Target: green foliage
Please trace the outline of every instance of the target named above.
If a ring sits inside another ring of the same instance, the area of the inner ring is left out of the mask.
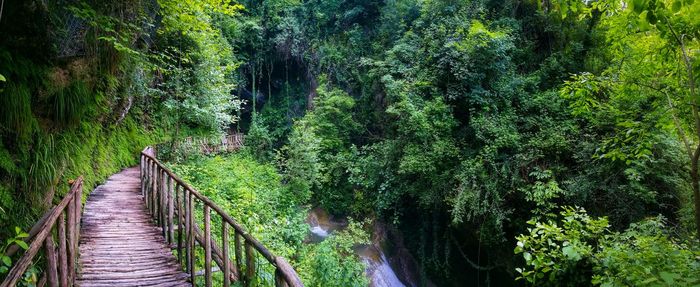
[[[312,126],[307,121],[303,120],[296,121],[289,137],[289,143],[281,149],[281,153],[278,157],[279,164],[291,192],[296,195],[299,204],[307,203],[311,197],[313,187],[319,184],[323,166],[320,160],[320,146],[321,140],[316,135]]]
[[[347,229],[333,235],[318,245],[303,245],[303,240],[308,235],[309,226],[304,223],[307,210],[299,207],[298,195],[291,185],[285,185],[281,183],[282,176],[278,173],[273,165],[258,162],[253,155],[244,152],[232,154],[224,157],[202,157],[181,163],[171,164],[173,171],[187,181],[200,192],[215,202],[230,215],[241,223],[254,237],[258,239],[276,255],[290,259],[307,286],[367,286],[364,276],[364,266],[359,260],[352,249],[355,245],[368,243],[369,237],[359,223],[351,222]],[[269,272],[269,279],[273,278],[273,269],[264,269],[257,272]]]
[[[0,264],[0,275],[7,273],[12,266],[12,259],[8,256],[5,255],[8,248],[13,245],[17,245],[21,248],[25,250],[30,247],[24,242],[24,238],[26,238],[30,235],[21,230],[19,227],[15,227],[15,233],[13,237],[9,238],[5,241],[2,249],[0,249],[0,260],[2,264]]]
[[[359,244],[370,244],[369,236],[363,229],[362,223],[350,221],[348,227],[336,234],[334,234],[309,250],[304,256],[303,266],[300,268],[302,272],[302,276],[309,276],[307,286],[334,286],[353,287],[368,286],[368,280],[365,276],[365,265],[360,261],[353,248]]]
[[[317,95],[314,101],[314,108],[301,119],[295,122],[287,144],[282,150],[284,157],[281,162],[290,186],[301,194],[312,192],[315,201],[331,212],[338,214],[347,213],[353,200],[353,188],[346,183],[348,174],[346,168],[352,160],[349,143],[360,129],[352,115],[352,110],[355,105],[354,99],[340,89],[330,87],[325,77],[321,77]],[[306,202],[311,194],[300,197],[307,199],[300,202]]]
[[[520,235],[515,250],[515,254],[522,254],[525,263],[525,267],[516,269],[521,275],[520,279],[525,279],[534,286],[561,286],[565,282],[569,287],[589,284],[605,286],[693,286],[699,283],[700,261],[697,257],[699,251],[669,235],[662,216],[631,225],[625,232],[609,232],[607,218],[590,218],[583,209],[566,208],[561,212],[557,220],[538,221],[534,219],[528,222],[533,227],[528,229],[529,233]]]
[[[272,165],[259,163],[248,154],[236,153],[224,157],[218,156],[210,158],[206,157],[201,157],[188,162],[172,164],[173,171],[189,182],[200,192],[215,202],[244,226],[258,239],[280,255],[285,256],[294,250],[293,247],[299,245],[305,236],[304,211],[299,209],[295,203],[295,195],[280,183],[281,178]],[[278,228],[281,224],[288,228]]]
[[[659,217],[633,224],[624,233],[616,233],[606,237],[604,241],[600,243],[600,251],[595,255],[597,263],[594,267],[593,284],[604,286],[694,286],[700,283],[700,261],[697,256],[700,252],[697,248],[691,248],[691,244],[680,242],[669,234],[663,218]]]
[[[82,19],[96,31],[100,31],[100,36],[97,37],[97,40],[106,42],[120,53],[124,53],[130,57],[141,57],[142,53],[138,50],[132,47],[132,35],[140,33],[142,28],[135,24],[130,22],[125,22],[118,18],[107,15],[99,12],[85,2],[81,2],[78,6],[73,6],[66,8],[76,17]],[[139,17],[141,21],[146,20]]]
[[[411,250],[439,286],[459,281],[463,261],[446,238],[453,237],[489,254],[489,263],[511,265],[514,258],[500,247],[517,233],[523,232],[528,218],[543,218],[561,205],[577,205],[606,216],[615,231],[654,213],[674,217],[679,208],[691,208],[676,199],[690,195],[679,143],[671,134],[672,123],[664,94],[683,94],[679,88],[679,72],[666,69],[679,60],[662,57],[666,42],[629,22],[639,15],[619,17],[623,7],[619,1],[401,1],[323,1],[319,2],[271,1],[244,4],[249,12],[228,27],[229,34],[241,36],[233,42],[244,53],[246,87],[254,90],[272,82],[268,97],[276,102],[263,104],[268,126],[288,141],[277,157],[287,183],[308,201],[318,204],[336,214],[377,216],[401,226],[411,236]],[[299,98],[314,99],[303,118],[290,123],[300,112]],[[690,6],[683,3],[674,17],[692,23]],[[646,83],[664,92],[651,94],[638,83]],[[690,115],[689,107],[673,100],[678,111]],[[682,127],[692,127],[690,118],[681,118]],[[689,35],[691,30],[674,24],[673,28]],[[694,47],[697,43],[690,39],[684,44]],[[665,55],[678,56],[677,50]],[[656,75],[660,67],[666,74]],[[573,270],[567,276],[578,277]]]
[[[273,136],[262,117],[258,116],[254,118],[250,128],[246,136],[245,148],[249,150],[255,157],[259,161],[263,162],[272,160],[273,156]]]
[[[568,286],[576,286],[586,283],[589,279],[584,272],[578,270],[591,267],[589,261],[593,256],[595,251],[594,246],[603,235],[609,226],[606,218],[590,218],[582,208],[574,208],[566,207],[560,213],[561,220],[554,221],[550,219],[546,222],[539,222],[534,219],[527,222],[533,227],[528,229],[529,233],[518,236],[515,254],[522,254],[525,261],[525,268],[516,269],[522,276],[518,278],[525,279],[533,285],[561,286],[565,281]]]
[[[67,87],[60,89],[54,93],[49,101],[55,110],[51,113],[54,121],[58,123],[68,124],[72,124],[74,125],[80,122],[85,113],[85,109],[96,104],[90,100],[95,98],[92,94],[92,92],[83,81],[74,81]]]
[[[512,266],[518,258],[501,246],[520,232],[532,237],[522,276],[544,286],[552,278],[574,284],[684,285],[683,278],[693,278],[692,243],[680,243],[693,223],[692,182],[688,180],[694,146],[698,142],[695,113],[700,70],[697,51],[700,47],[700,1],[671,0],[531,1],[374,0],[318,1],[277,0],[228,2],[159,0],[154,7],[147,1],[92,1],[69,8],[37,5],[12,5],[9,15],[38,21],[14,21],[0,42],[0,229],[28,225],[42,212],[27,207],[41,202],[45,205],[66,191],[65,180],[83,174],[90,186],[119,168],[135,164],[136,154],[145,144],[195,134],[207,136],[233,128],[248,133],[246,150],[228,160],[192,156],[179,170],[247,223],[281,255],[291,255],[308,284],[327,286],[329,281],[356,283],[361,269],[345,245],[332,238],[316,247],[300,247],[304,235],[299,206],[316,203],[337,215],[373,217],[393,223],[406,234],[407,245],[436,286],[480,278],[476,284],[509,285],[503,266]],[[84,43],[86,55],[54,60],[54,50],[65,46],[59,38],[71,39],[62,14],[66,11],[89,25]],[[682,224],[672,238],[646,221],[619,233],[631,224],[658,213]],[[559,222],[549,215],[559,206],[580,205],[609,222],[569,209]],[[469,256],[485,256],[491,271],[463,269]],[[280,175],[267,163],[275,158]],[[537,233],[525,232],[528,219]],[[292,227],[270,232],[288,221]],[[627,257],[630,252],[639,253],[643,258]],[[458,255],[454,247],[471,251]]]
[[[165,92],[170,95],[165,104],[173,112],[191,124],[208,128],[210,132],[219,132],[234,120],[230,113],[241,104],[230,96],[234,86],[232,75],[237,66],[232,48],[223,36],[220,28],[216,26],[212,16],[220,14],[230,17],[234,17],[243,6],[216,1],[168,1],[159,1],[164,24],[158,33],[163,34],[165,57],[160,58],[159,69],[172,79],[163,86]]]
[[[0,82],[2,85],[0,87],[0,92],[1,94],[4,90],[4,87],[7,80],[6,79],[1,73],[0,76]]]
[[[0,105],[8,112],[3,112],[0,118],[0,129],[4,132],[11,132],[17,135],[22,140],[26,140],[37,127],[38,124],[36,120],[32,115],[31,100],[30,90],[25,86],[11,82],[0,97]]]

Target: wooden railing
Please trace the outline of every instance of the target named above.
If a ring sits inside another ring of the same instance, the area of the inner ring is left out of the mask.
[[[195,150],[202,153],[207,154],[222,152],[230,152],[238,150],[244,146],[244,136],[241,132],[223,136],[219,138],[193,137],[187,137],[174,143],[168,142],[161,143],[156,145],[155,148],[158,152],[165,151],[174,152],[172,151],[183,149],[187,151]],[[163,155],[159,153],[158,155]]]
[[[29,247],[11,269],[0,287],[8,287],[15,286],[32,264],[34,260],[42,249],[46,264],[43,275],[36,286],[43,286],[48,283],[48,286],[72,286],[76,277],[79,238],[80,234],[80,219],[82,211],[81,201],[83,180],[81,177],[74,181],[68,194],[63,198],[59,204],[50,209],[38,223],[30,230],[29,235],[25,240],[29,243]],[[13,246],[7,251],[14,253],[19,248]]]
[[[192,284],[196,285],[198,275],[203,275],[205,286],[210,287],[213,283],[213,275],[212,260],[222,272],[223,286],[228,287],[234,282],[240,281],[245,286],[253,286],[268,285],[298,287],[303,286],[294,269],[281,257],[275,256],[258,241],[245,231],[235,220],[208,198],[196,191],[155,158],[153,149],[147,148],[141,153],[141,166],[142,194],[149,210],[162,231],[165,238],[177,251],[178,261],[190,275]],[[220,223],[220,238],[212,238],[212,220]],[[198,262],[203,263],[203,274],[197,272]],[[233,253],[230,248],[230,238],[233,237]],[[265,269],[273,269],[274,275],[267,273]],[[266,268],[260,265],[260,261],[267,264]],[[210,215],[213,209],[215,218]],[[264,260],[258,260],[260,255]],[[198,222],[201,217],[202,225]]]

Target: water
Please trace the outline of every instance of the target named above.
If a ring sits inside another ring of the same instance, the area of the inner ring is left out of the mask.
[[[401,282],[382,251],[373,245],[366,245],[355,248],[356,252],[366,266],[365,273],[370,282],[369,287],[405,287],[406,285]],[[317,208],[310,211],[307,221],[310,227],[309,232],[309,243],[317,243],[322,241],[332,234],[335,230],[341,230],[346,226],[341,222],[333,221],[327,213],[321,209]]]
[[[372,246],[369,246],[358,249],[358,253],[367,267],[366,272],[367,276],[370,280],[369,287],[405,287],[406,285],[401,282],[393,269],[389,264],[383,252]]]
[[[328,230],[327,230],[322,227],[317,225],[318,226],[311,226],[310,232],[314,235],[321,238],[322,239],[324,239],[330,235]]]
[[[318,208],[311,210],[307,218],[307,222],[310,226],[310,234],[309,240],[313,243],[317,243],[322,241],[330,235],[333,231],[341,228],[339,223],[335,222],[331,220],[329,215],[324,211]]]

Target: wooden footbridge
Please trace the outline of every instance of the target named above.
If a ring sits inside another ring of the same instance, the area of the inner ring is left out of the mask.
[[[40,271],[37,286],[212,286],[231,286],[235,281],[242,286],[303,286],[296,272],[283,258],[275,256],[218,206],[188,185],[156,159],[152,149],[148,148],[142,152],[140,166],[126,169],[112,176],[88,196],[83,211],[82,198],[82,177],[74,181],[69,192],[60,203],[52,208],[30,231],[26,241],[29,247],[10,270],[0,287],[16,286],[31,266]],[[20,248],[14,246],[8,249],[9,256]]]

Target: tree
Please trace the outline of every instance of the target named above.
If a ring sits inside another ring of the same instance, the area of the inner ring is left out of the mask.
[[[666,133],[673,132],[677,134],[686,154],[695,211],[695,229],[700,239],[700,177],[699,173],[700,147],[700,94],[697,86],[700,73],[700,62],[690,51],[700,46],[700,20],[696,16],[700,11],[700,2],[690,1],[663,1],[659,0],[631,1],[627,7],[620,6],[620,1],[596,1],[575,10],[585,15],[604,15],[601,25],[611,45],[605,51],[614,64],[610,65],[597,76],[586,73],[574,76],[561,91],[571,101],[574,114],[588,118],[593,124],[607,118],[614,123],[617,132],[602,143],[598,156],[622,161],[629,165],[649,158],[651,147]],[[565,1],[572,5],[581,1]],[[562,8],[563,15],[571,14]]]

